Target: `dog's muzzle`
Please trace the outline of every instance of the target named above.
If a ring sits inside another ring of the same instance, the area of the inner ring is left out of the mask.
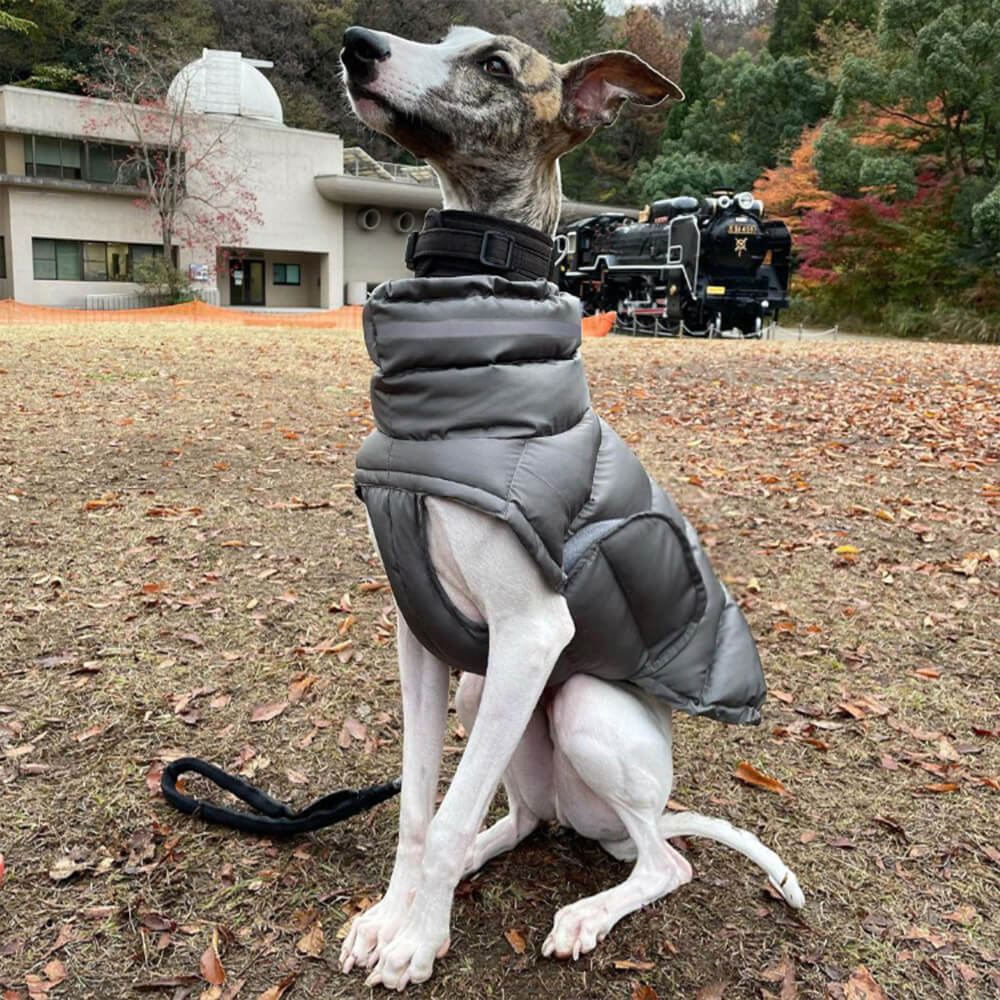
[[[345,33],[340,58],[353,82],[364,85],[373,81],[376,75],[376,64],[388,58],[391,53],[390,45],[384,36],[364,27],[352,26]]]

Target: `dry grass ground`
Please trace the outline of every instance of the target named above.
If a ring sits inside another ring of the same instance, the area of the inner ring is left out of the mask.
[[[109,326],[0,329],[0,846],[8,869],[0,888],[0,997],[260,997],[364,998],[363,978],[337,972],[338,927],[384,887],[392,857],[397,803],[313,836],[282,843],[219,832],[173,812],[149,789],[162,762],[184,751],[213,759],[301,806],[326,791],[384,780],[397,772],[401,738],[390,607],[351,486],[353,455],[368,427],[368,362],[358,336],[326,332]],[[622,879],[626,867],[567,831],[545,830],[459,888],[451,952],[413,997],[589,1000],[715,997],[947,998],[1000,996],[1000,694],[999,679],[1000,353],[985,348],[932,345],[660,342],[614,339],[585,345],[594,398],[693,519],[757,633],[772,691],[760,729],[678,719],[676,800],[753,829],[796,870],[808,907],[794,915],[764,890],[764,876],[732,851],[700,841],[683,845],[696,870],[695,882],[620,924],[597,952],[568,965],[538,955],[556,907]],[[785,785],[783,796],[736,781],[732,772],[744,760]],[[222,990],[209,986],[212,939],[229,978]],[[446,764],[453,767],[463,735],[453,727]]]

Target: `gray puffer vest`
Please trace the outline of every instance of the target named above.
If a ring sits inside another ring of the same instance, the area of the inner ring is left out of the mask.
[[[365,344],[376,366],[370,399],[377,428],[365,441],[357,457],[356,491],[365,502],[398,608],[420,643],[442,660],[463,671],[486,672],[489,630],[467,619],[447,597],[429,559],[424,501],[427,495],[459,501],[506,522],[554,588],[565,596],[577,630],[552,671],[551,685],[577,672],[633,683],[683,711],[732,723],[758,723],[766,687],[748,624],[724,585],[714,574],[690,524],[612,429],[592,411],[580,353],[580,303],[545,281],[509,281],[497,275],[406,279],[384,283],[372,294],[364,313]]]

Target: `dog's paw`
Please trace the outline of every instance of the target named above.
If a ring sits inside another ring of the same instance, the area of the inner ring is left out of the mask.
[[[553,928],[543,945],[542,952],[545,957],[554,956],[561,959],[578,959],[581,955],[593,950],[607,935],[615,921],[603,907],[587,906],[588,900],[582,900],[577,903],[566,906],[557,912],[554,921]]]
[[[342,947],[340,955],[340,965],[343,972],[348,973],[356,966],[370,968],[378,961],[381,951],[396,935],[406,916],[406,909],[394,907],[384,899],[367,910],[357,915],[351,925]]]
[[[366,981],[368,987],[381,986],[402,991],[408,984],[425,982],[432,974],[435,959],[443,957],[447,953],[450,943],[448,936],[430,935],[418,928],[409,928],[402,931],[382,949],[376,966]]]

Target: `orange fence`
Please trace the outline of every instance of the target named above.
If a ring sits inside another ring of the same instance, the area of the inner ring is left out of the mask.
[[[326,328],[358,331],[362,329],[362,306],[349,306],[321,312],[297,313],[246,312],[209,305],[198,300],[177,305],[126,310],[84,310],[27,305],[11,299],[0,300],[0,322],[85,324],[119,322],[175,322],[229,325]],[[584,337],[605,337],[611,329],[616,315],[610,312],[584,318],[582,324]]]
[[[616,318],[616,313],[612,312],[606,312],[582,318],[583,337],[605,337],[610,332],[614,325]]]
[[[0,322],[89,324],[119,322],[173,322],[226,325],[330,328],[360,331],[362,306],[349,306],[329,311],[302,313],[270,313],[246,312],[209,305],[198,300],[177,305],[127,310],[82,310],[28,305],[8,299],[0,301]]]

